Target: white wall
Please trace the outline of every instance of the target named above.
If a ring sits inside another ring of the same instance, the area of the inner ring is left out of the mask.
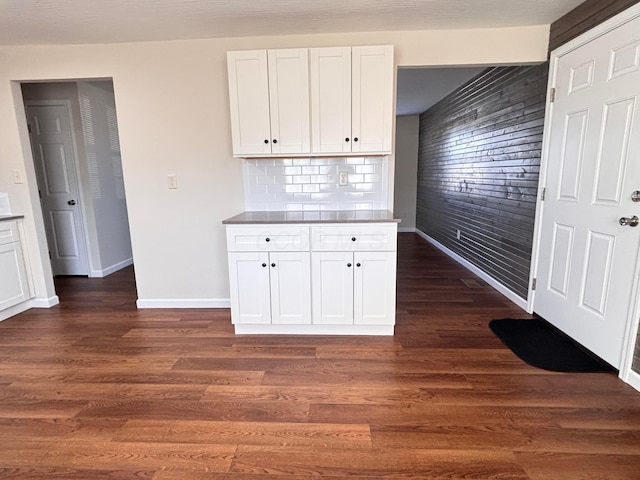
[[[132,253],[120,149],[115,100],[111,82],[78,82],[78,96],[84,136],[84,149],[86,153],[87,177],[88,188],[95,221],[96,247],[99,249],[97,263],[92,263],[92,276],[104,276],[132,263]]]
[[[419,115],[408,115],[396,117],[395,170],[394,205],[394,216],[401,219],[399,230],[414,231],[416,222],[418,150],[419,142]]]
[[[124,176],[139,297],[144,300],[165,299],[192,300],[203,299],[212,304],[229,297],[225,236],[221,220],[244,210],[241,160],[232,158],[226,67],[226,51],[243,49],[381,44],[394,44],[396,65],[486,65],[536,63],[546,60],[549,25],[504,29],[362,33],[325,35],[235,38],[183,41],[100,45],[0,47],[0,191],[9,192],[14,212],[25,213],[25,228],[32,257],[37,297],[47,297],[54,295],[42,220],[38,214],[36,185],[18,81],[61,79],[113,78],[117,106]],[[24,172],[28,181],[25,185],[13,185],[11,171],[15,169]],[[170,172],[178,175],[178,190],[168,190],[166,177]],[[394,159],[389,157],[389,183],[393,185]],[[393,188],[389,188],[390,204],[393,200]]]

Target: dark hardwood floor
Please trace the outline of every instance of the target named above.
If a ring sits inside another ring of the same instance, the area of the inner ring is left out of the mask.
[[[611,374],[562,374],[537,370],[521,362],[495,338],[487,325],[490,319],[527,316],[490,287],[463,283],[474,276],[412,234],[399,234],[397,334],[393,337],[234,336],[228,310],[136,310],[133,271],[128,269],[102,279],[62,278],[56,281],[61,304],[51,309],[31,310],[0,323],[0,479],[300,480],[309,478],[350,479],[403,478],[432,479],[544,479],[563,480],[640,478],[640,394]]]

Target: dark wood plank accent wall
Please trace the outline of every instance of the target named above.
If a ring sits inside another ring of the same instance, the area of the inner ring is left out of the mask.
[[[640,0],[588,0],[583,3],[567,14],[559,19],[551,25],[549,51],[552,51],[567,42],[621,12],[632,5],[639,3]]]
[[[493,277],[523,298],[527,297],[532,240],[541,152],[548,69],[547,63],[539,66],[490,68],[421,115],[418,177],[417,228]],[[456,238],[458,229],[462,238]]]

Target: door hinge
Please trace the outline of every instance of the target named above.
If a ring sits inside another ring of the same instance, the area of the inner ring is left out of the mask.
[[[42,198],[42,194],[40,189],[38,190],[39,196],[40,200]]]
[[[30,134],[32,133],[32,129],[30,124],[26,125],[28,126],[28,133]]]
[[[551,88],[550,93],[550,102],[553,103],[555,102],[556,96],[556,88]]]
[[[541,201],[545,201],[546,195],[546,187],[544,187],[541,192]]]
[[[537,285],[537,278],[534,278],[532,281],[532,290],[534,290],[535,292]]]
[[[49,250],[48,255],[49,253],[49,258],[52,259],[51,253]]]

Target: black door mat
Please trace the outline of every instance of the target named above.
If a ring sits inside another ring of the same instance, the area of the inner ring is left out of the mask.
[[[508,348],[523,361],[532,366],[549,371],[590,373],[599,372],[615,372],[615,369],[605,362],[589,352],[564,334],[558,331],[542,319],[501,319],[491,321],[488,326]]]

